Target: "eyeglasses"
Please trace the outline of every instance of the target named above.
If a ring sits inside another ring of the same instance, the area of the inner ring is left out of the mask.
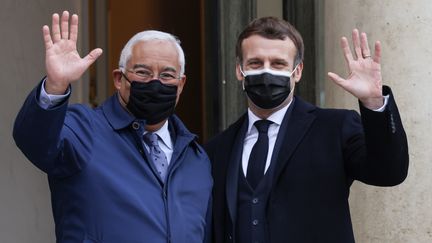
[[[135,81],[146,82],[152,80],[154,76],[153,72],[149,71],[151,70],[143,69],[136,69],[134,70],[126,69],[126,72],[132,73],[138,77],[139,77],[139,79]],[[158,78],[160,80],[163,82],[169,82],[176,79],[181,79],[181,77],[179,76],[177,77],[175,73],[167,71],[159,73]],[[130,82],[130,81],[122,71],[123,76],[127,79],[126,80]]]

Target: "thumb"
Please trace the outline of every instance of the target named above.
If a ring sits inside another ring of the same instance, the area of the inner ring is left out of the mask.
[[[83,59],[89,67],[92,63],[94,63],[96,59],[100,56],[101,56],[102,52],[103,52],[101,48],[97,48],[93,50],[92,50],[88,55],[83,58]]]
[[[345,85],[345,82],[346,80],[342,78],[337,74],[330,72],[328,72],[328,77],[332,80],[338,85],[342,87],[346,86]]]

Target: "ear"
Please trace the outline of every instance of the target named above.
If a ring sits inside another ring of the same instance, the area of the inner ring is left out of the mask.
[[[113,69],[112,75],[113,73],[113,77],[114,87],[117,88],[115,89],[119,91],[121,87],[122,82],[121,78],[122,80],[122,73],[120,69],[115,69],[114,71]]]
[[[242,81],[244,78],[240,70],[241,70],[240,62],[239,64],[237,61],[236,66],[236,76],[238,81]]]
[[[294,73],[293,77],[292,77],[297,84],[300,80],[302,75],[303,67],[303,62],[302,62],[298,64],[297,68]]]

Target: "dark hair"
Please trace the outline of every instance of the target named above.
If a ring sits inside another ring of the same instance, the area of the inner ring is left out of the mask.
[[[242,61],[242,44],[243,40],[253,35],[258,35],[265,38],[270,39],[278,39],[283,40],[287,37],[293,42],[297,50],[297,53],[294,62],[294,66],[303,61],[304,49],[304,45],[303,40],[299,32],[288,22],[275,17],[263,17],[254,20],[248,24],[244,30],[240,34],[237,40],[236,49],[236,54],[237,60],[241,65]]]

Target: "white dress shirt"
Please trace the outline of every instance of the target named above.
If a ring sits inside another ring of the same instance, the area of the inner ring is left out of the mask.
[[[258,138],[258,131],[254,125],[255,121],[262,120],[258,117],[248,108],[248,127],[243,144],[242,163],[242,167],[245,177],[247,174],[247,170],[250,154],[252,149]],[[267,120],[274,122],[269,126],[268,132],[269,142],[269,147],[265,167],[263,174],[267,171],[270,165],[272,155],[278,133],[284,117],[287,110],[291,104],[292,100],[288,105],[277,111],[268,117]]]

